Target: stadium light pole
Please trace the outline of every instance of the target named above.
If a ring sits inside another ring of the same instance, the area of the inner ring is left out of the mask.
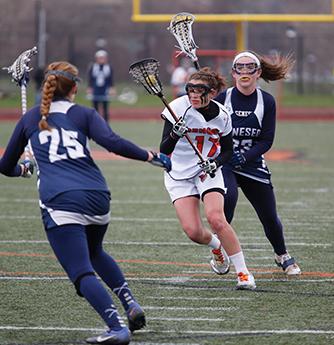
[[[304,53],[304,39],[303,35],[294,28],[289,26],[286,30],[286,35],[289,39],[294,40],[296,41],[296,45],[297,73],[297,93],[299,94],[303,94],[304,92],[303,75]]]

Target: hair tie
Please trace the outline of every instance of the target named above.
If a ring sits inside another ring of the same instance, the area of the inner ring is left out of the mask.
[[[47,119],[45,115],[43,115],[42,118],[42,120],[46,121]]]
[[[64,77],[76,83],[80,82],[81,80],[80,78],[69,72],[60,70],[50,70],[46,72],[45,76],[47,77],[49,75],[54,75]]]

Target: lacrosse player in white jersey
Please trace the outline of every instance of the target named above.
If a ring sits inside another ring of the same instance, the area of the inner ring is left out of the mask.
[[[162,116],[165,121],[160,149],[164,153],[170,155],[172,163],[172,170],[165,174],[165,186],[171,198],[181,225],[187,236],[196,243],[209,246],[213,254],[210,264],[214,272],[218,274],[228,274],[230,261],[234,265],[237,275],[237,289],[243,289],[252,290],[256,288],[254,277],[247,269],[239,241],[232,227],[226,220],[224,213],[224,195],[226,191],[220,166],[229,160],[233,151],[231,119],[224,106],[212,100],[225,84],[223,77],[206,67],[192,74],[186,86],[187,95],[177,98],[168,105],[180,119],[176,122],[166,107],[163,111]],[[185,137],[186,132],[203,156],[204,161],[200,161],[193,149]],[[211,228],[211,231],[204,226],[200,214],[200,199],[203,203],[206,218]]]

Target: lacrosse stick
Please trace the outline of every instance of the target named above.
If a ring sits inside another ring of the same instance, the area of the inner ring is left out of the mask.
[[[32,49],[29,49],[20,54],[11,66],[7,67],[3,67],[3,69],[8,71],[12,78],[12,81],[16,83],[21,89],[21,97],[22,115],[26,114],[27,108],[27,98],[26,91],[29,80],[29,72],[33,69],[29,67],[29,63],[33,55],[37,54],[37,48],[33,47]],[[30,161],[29,149],[28,144],[25,149],[25,161]]]
[[[171,108],[163,94],[162,89],[162,85],[158,73],[159,62],[152,58],[147,58],[134,63],[130,66],[129,71],[135,81],[136,82],[142,84],[149,94],[155,95],[159,97],[162,101],[176,122],[180,119],[177,116]],[[196,154],[199,158],[201,162],[205,161],[201,153],[192,141],[187,132],[185,135],[186,139],[192,147]]]
[[[172,17],[168,30],[172,33],[178,42],[178,46],[176,46],[180,51],[178,55],[182,53],[186,54],[193,62],[196,69],[199,70],[200,68],[198,58],[196,54],[196,50],[198,47],[195,43],[193,38],[192,29],[192,25],[196,17],[189,13],[183,12],[177,14]]]

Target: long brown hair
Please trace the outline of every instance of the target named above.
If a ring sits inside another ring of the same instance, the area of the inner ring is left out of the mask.
[[[226,84],[224,77],[218,73],[214,71],[209,67],[205,67],[203,68],[202,68],[198,71],[193,73],[189,78],[189,80],[202,80],[208,83],[208,86],[212,89],[216,90],[218,93],[224,86],[225,88]]]
[[[278,53],[271,58],[265,57],[251,51],[249,51],[253,54],[258,58],[261,64],[261,68],[262,72],[260,77],[267,82],[283,79],[285,79],[292,68],[294,66],[295,62],[291,54],[284,56]]]
[[[73,65],[65,61],[61,61],[57,62],[54,62],[49,65],[45,71],[45,75],[42,92],[40,109],[41,117],[42,117],[39,123],[39,130],[51,130],[47,122],[47,117],[48,117],[52,100],[56,98],[66,98],[79,79],[78,76],[78,69]]]

